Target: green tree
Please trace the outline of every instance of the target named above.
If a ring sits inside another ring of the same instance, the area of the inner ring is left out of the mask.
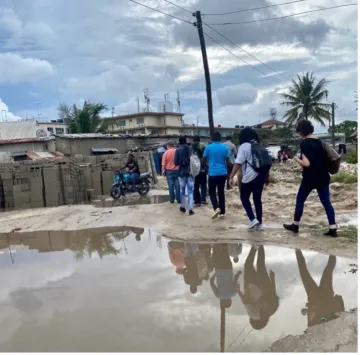
[[[331,105],[323,102],[328,96],[328,91],[326,87],[329,82],[322,78],[317,84],[315,74],[307,72],[301,76],[297,75],[298,81],[292,80],[292,85],[289,89],[287,94],[283,93],[281,95],[286,101],[281,104],[292,107],[285,113],[284,118],[288,124],[293,125],[303,119],[308,120],[312,120],[325,126],[325,121],[330,121],[331,115],[330,111]]]
[[[107,130],[108,123],[99,115],[108,109],[105,104],[99,103],[93,103],[85,101],[82,108],[78,108],[76,105],[70,106],[64,103],[61,103],[58,108],[58,113],[60,118],[64,120],[64,122],[68,124],[70,133],[105,133]]]
[[[352,134],[357,131],[357,121],[355,121],[345,120],[345,121],[337,125],[335,125],[335,133],[344,133],[345,135],[346,141],[348,142],[354,139],[354,137],[351,137]],[[328,130],[328,131],[331,135],[332,131],[332,127],[331,126]]]

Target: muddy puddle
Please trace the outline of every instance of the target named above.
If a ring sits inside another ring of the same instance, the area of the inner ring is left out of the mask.
[[[185,243],[168,240],[147,229],[131,227],[116,227],[77,231],[47,231],[0,234],[0,351],[40,351],[155,352],[217,352],[221,351],[242,352],[255,352],[266,349],[276,340],[290,334],[301,334],[308,326],[333,319],[336,313],[357,307],[357,261],[317,253],[270,246],[252,246],[245,244],[227,244]]]
[[[106,198],[108,199],[94,201],[93,204],[96,207],[103,208],[107,207],[130,206],[142,205],[155,204],[159,204],[169,202],[169,195],[153,195],[145,196],[133,195],[129,195],[116,200],[110,198]]]

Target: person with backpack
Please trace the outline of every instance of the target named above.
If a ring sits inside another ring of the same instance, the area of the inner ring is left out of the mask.
[[[233,180],[239,169],[242,168],[242,180],[240,190],[240,199],[250,221],[248,228],[249,230],[256,229],[260,231],[264,231],[264,227],[262,223],[262,194],[265,183],[268,184],[268,177],[272,164],[272,160],[266,149],[261,144],[258,136],[255,130],[250,127],[245,127],[240,134],[240,145],[233,169],[230,178],[230,184],[233,185]],[[255,207],[256,215],[254,215],[250,200],[251,193],[252,194]]]
[[[194,192],[194,200],[195,206],[199,207],[203,204],[207,204],[206,198],[207,194],[207,166],[204,160],[203,155],[205,148],[200,146],[200,136],[194,136],[192,147],[192,152],[197,155],[200,160],[201,168],[199,174],[195,177]]]
[[[181,204],[180,208],[180,212],[186,213],[186,206],[185,202],[186,196],[186,188],[188,195],[188,203],[189,215],[191,216],[195,214],[193,210],[194,204],[193,189],[194,191],[194,177],[191,175],[190,170],[191,156],[192,152],[190,148],[187,143],[186,137],[182,136],[179,139],[179,148],[176,150],[175,155],[174,164],[179,167],[179,174],[180,194]]]
[[[220,215],[223,219],[225,216],[225,187],[227,176],[227,166],[230,165],[230,155],[229,150],[225,144],[221,143],[221,136],[219,132],[215,132],[212,136],[212,143],[206,146],[203,156],[208,161],[209,171],[209,193],[214,212],[211,219],[216,219]]]
[[[297,125],[296,130],[303,139],[300,145],[300,150],[297,156],[293,159],[303,168],[302,179],[297,195],[294,219],[293,224],[284,224],[285,229],[294,233],[299,233],[299,225],[304,209],[304,205],[307,198],[313,190],[317,190],[318,195],[321,202],[325,209],[329,224],[329,230],[323,235],[333,237],[337,237],[337,227],[335,217],[335,212],[330,200],[330,192],[329,187],[330,183],[329,166],[329,162],[326,149],[323,143],[313,135],[314,127],[310,121],[302,120]]]

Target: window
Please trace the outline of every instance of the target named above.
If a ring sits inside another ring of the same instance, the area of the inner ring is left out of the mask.
[[[139,124],[144,124],[144,118],[138,118],[137,117],[136,122],[139,126]]]
[[[160,134],[160,130],[155,129],[151,131],[151,134],[158,135]]]
[[[119,120],[117,123],[119,127],[125,127],[126,125],[126,121],[124,120]]]
[[[54,131],[52,127],[47,127],[48,132],[53,133],[54,133]]]
[[[70,132],[69,128],[66,128],[65,130],[66,134],[69,134]]]
[[[59,135],[64,134],[64,128],[56,128],[55,130],[57,135],[58,134]]]

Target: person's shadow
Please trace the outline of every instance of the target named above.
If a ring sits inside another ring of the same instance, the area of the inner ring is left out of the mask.
[[[250,319],[250,323],[253,329],[260,330],[266,327],[270,318],[277,310],[279,306],[279,298],[276,292],[275,275],[273,271],[267,272],[265,261],[265,254],[264,247],[260,246],[258,250],[256,248],[252,247],[245,262],[244,271],[244,292],[241,291],[238,279],[242,272],[241,270],[235,275],[234,280],[237,292],[248,313]],[[254,263],[256,253],[258,253],[256,266],[255,270]]]
[[[296,255],[300,276],[307,294],[308,300],[306,307],[301,310],[302,315],[307,315],[308,321],[308,327],[326,321],[331,320],[336,318],[336,313],[343,312],[345,311],[343,298],[339,295],[335,295],[333,287],[333,274],[336,264],[336,256],[329,256],[327,264],[323,272],[319,285],[314,281],[308,270],[305,259],[300,249],[296,249]]]

